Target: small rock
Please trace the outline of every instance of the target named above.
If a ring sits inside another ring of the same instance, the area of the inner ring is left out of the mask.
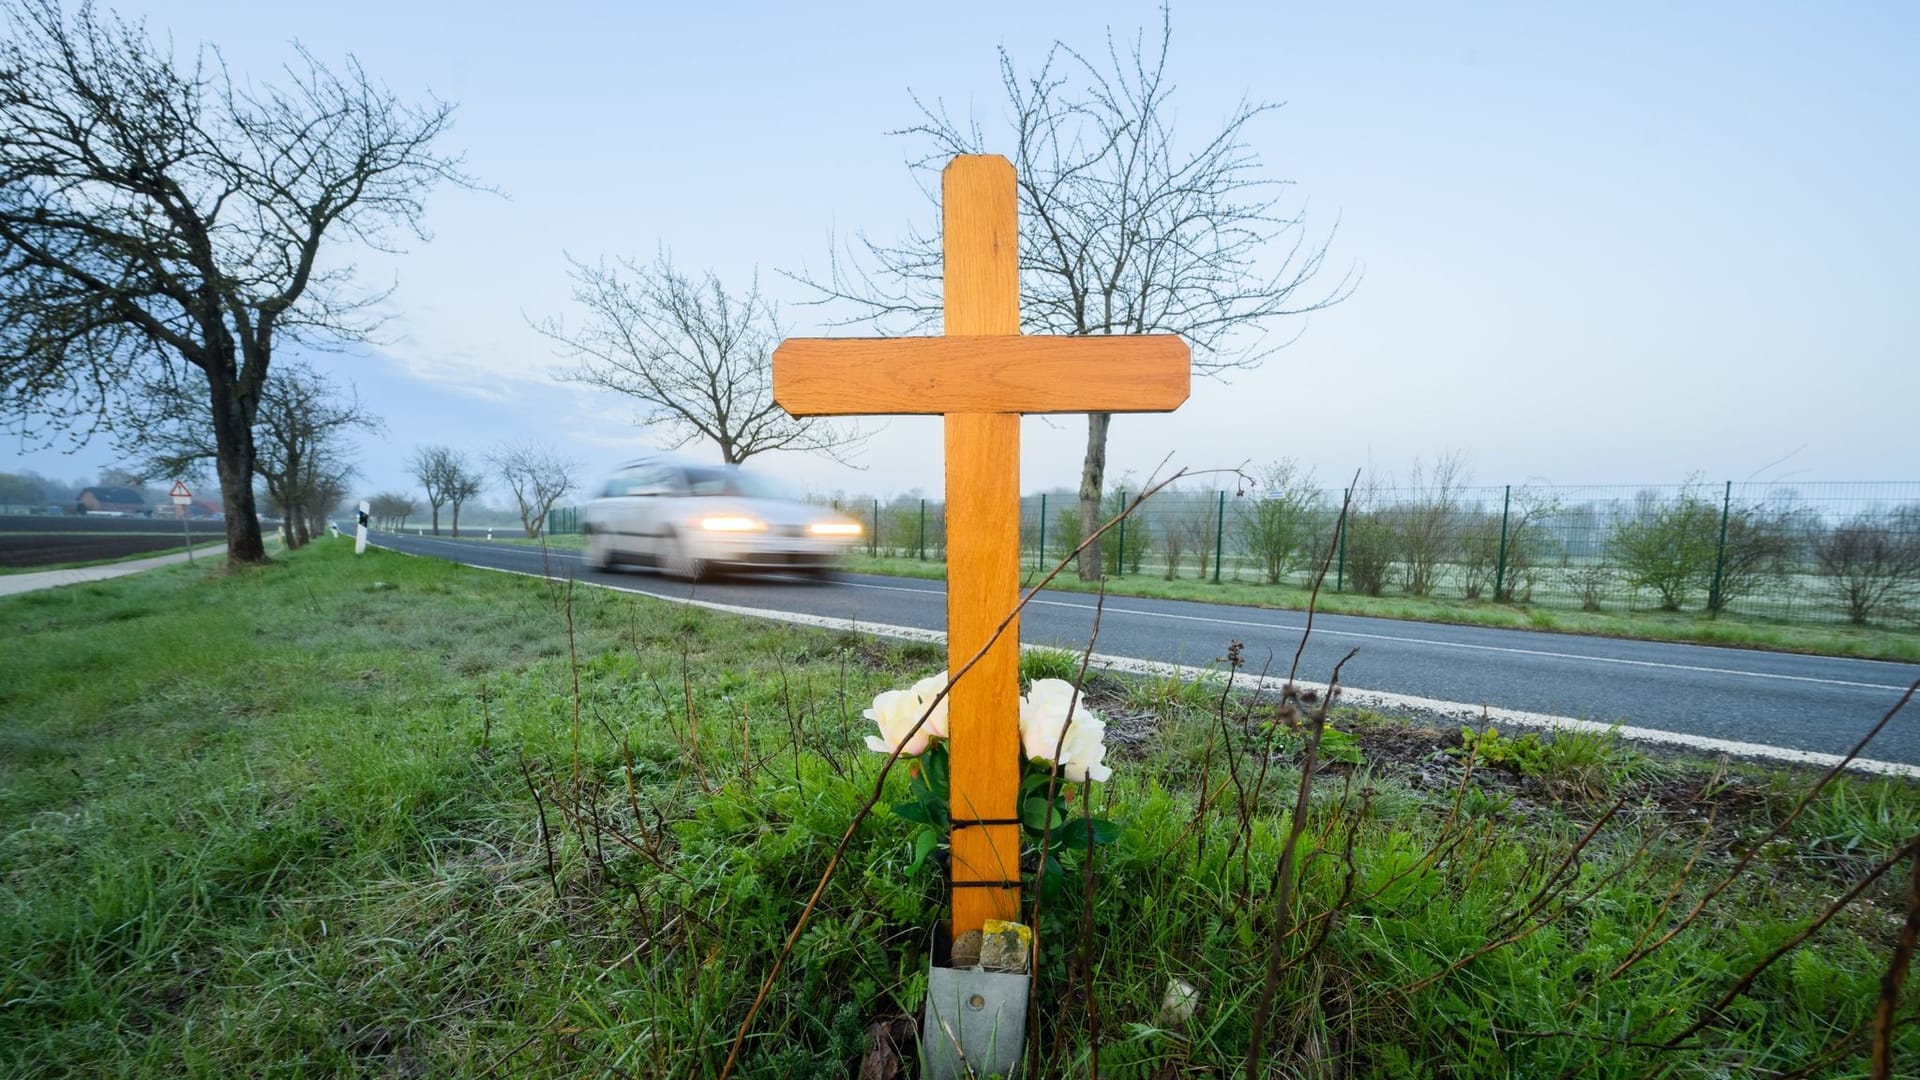
[[[966,968],[978,966],[980,962],[983,936],[979,930],[971,930],[962,934],[954,942],[951,950],[950,963],[951,968]]]
[[[1169,981],[1156,1022],[1159,1027],[1175,1031],[1182,1030],[1195,1014],[1199,998],[1199,991],[1189,982],[1174,976]]]
[[[1027,970],[1032,932],[1023,924],[997,920],[987,920],[984,925],[979,964],[984,970],[1013,973],[1021,973]]]

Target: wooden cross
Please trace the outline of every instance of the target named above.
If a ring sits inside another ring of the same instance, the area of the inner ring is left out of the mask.
[[[942,173],[944,336],[894,339],[787,339],[772,354],[774,399],[794,416],[877,414],[939,414],[944,416],[947,522],[949,670],[956,672],[978,653],[1017,604],[1019,588],[1019,435],[1021,414],[1172,411],[1189,396],[1189,347],[1175,335],[1020,336],[1015,172],[1008,160],[996,155],[956,156]],[[988,918],[1020,921],[1018,886],[977,884],[1018,881],[1019,824],[965,825],[961,822],[1015,822],[1022,752],[1018,726],[1018,629],[1016,621],[965,676],[954,681],[949,698],[953,935],[977,928]]]

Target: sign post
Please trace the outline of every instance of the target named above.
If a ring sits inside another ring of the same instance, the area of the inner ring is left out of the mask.
[[[1019,601],[1019,437],[1021,414],[1172,411],[1189,394],[1189,348],[1177,335],[1021,336],[1020,327],[1015,173],[1009,161],[997,155],[961,155],[942,174],[944,336],[894,339],[787,339],[772,357],[775,400],[794,416],[921,414],[943,416],[947,505],[949,709],[952,935],[980,929],[988,919],[1020,922],[1020,840],[1017,798],[1021,766],[1017,620],[988,649],[987,645]],[[935,1077],[954,1075],[953,1066],[993,1070],[1010,1043],[1017,1062],[1020,1037],[1002,1027],[993,1045],[972,1042],[969,1030],[993,1033],[991,1019],[960,1015],[948,1026],[943,1001],[939,1045],[930,1061]],[[1018,1010],[1025,1014],[1024,974]],[[961,995],[978,1010],[979,995]],[[929,983],[929,1016],[937,1009]],[[970,671],[959,672],[985,649]]]
[[[180,481],[175,481],[169,493],[169,498],[174,507],[176,516],[182,524],[184,541],[189,562],[193,562],[192,542],[186,516],[186,509],[190,505],[192,496],[190,490]]]
[[[369,512],[370,508],[368,501],[362,500],[358,505],[355,536],[355,555],[363,554],[366,549],[368,529],[370,519]]]

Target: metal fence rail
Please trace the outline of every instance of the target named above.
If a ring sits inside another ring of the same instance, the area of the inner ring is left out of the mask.
[[[1337,541],[1326,587],[1346,593],[1508,603],[1563,610],[1721,612],[1801,623],[1911,625],[1920,617],[1920,482],[1804,483],[1722,482],[1679,485],[1361,487],[1354,492],[1349,521]],[[1304,588],[1332,540],[1346,492],[1302,487],[1277,491],[1163,489],[1105,536],[1102,554],[1107,574]],[[906,496],[841,502],[837,508],[864,521],[869,555],[944,561],[946,514],[939,500]],[[1083,536],[1079,499],[1069,492],[1025,496],[1020,503],[1023,564],[1037,569],[1067,557]],[[1103,499],[1103,518],[1115,515],[1134,493],[1115,488]],[[578,514],[559,510],[548,521],[554,532],[572,531]]]

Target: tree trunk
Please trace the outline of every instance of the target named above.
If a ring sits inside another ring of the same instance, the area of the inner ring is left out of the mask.
[[[310,542],[311,536],[305,507],[287,507],[287,519],[290,537],[289,542],[290,549],[297,549],[305,546]]]
[[[237,388],[225,379],[210,374],[211,414],[216,446],[216,469],[221,488],[230,565],[264,564],[268,561],[258,519],[253,487],[256,454],[251,420],[238,397]]]
[[[460,504],[456,502],[451,505],[451,535],[457,539],[459,535],[458,528],[458,523],[460,508]]]
[[[1106,447],[1111,418],[1110,413],[1089,413],[1088,418],[1088,439],[1079,494],[1081,507],[1081,535],[1083,539],[1093,536],[1102,523],[1101,510],[1106,462]],[[1082,550],[1078,563],[1078,575],[1081,580],[1092,582],[1102,580],[1101,538],[1096,538]]]
[[[440,534],[439,525],[439,514],[440,504],[434,504],[431,509],[431,526],[433,535],[437,536]]]

